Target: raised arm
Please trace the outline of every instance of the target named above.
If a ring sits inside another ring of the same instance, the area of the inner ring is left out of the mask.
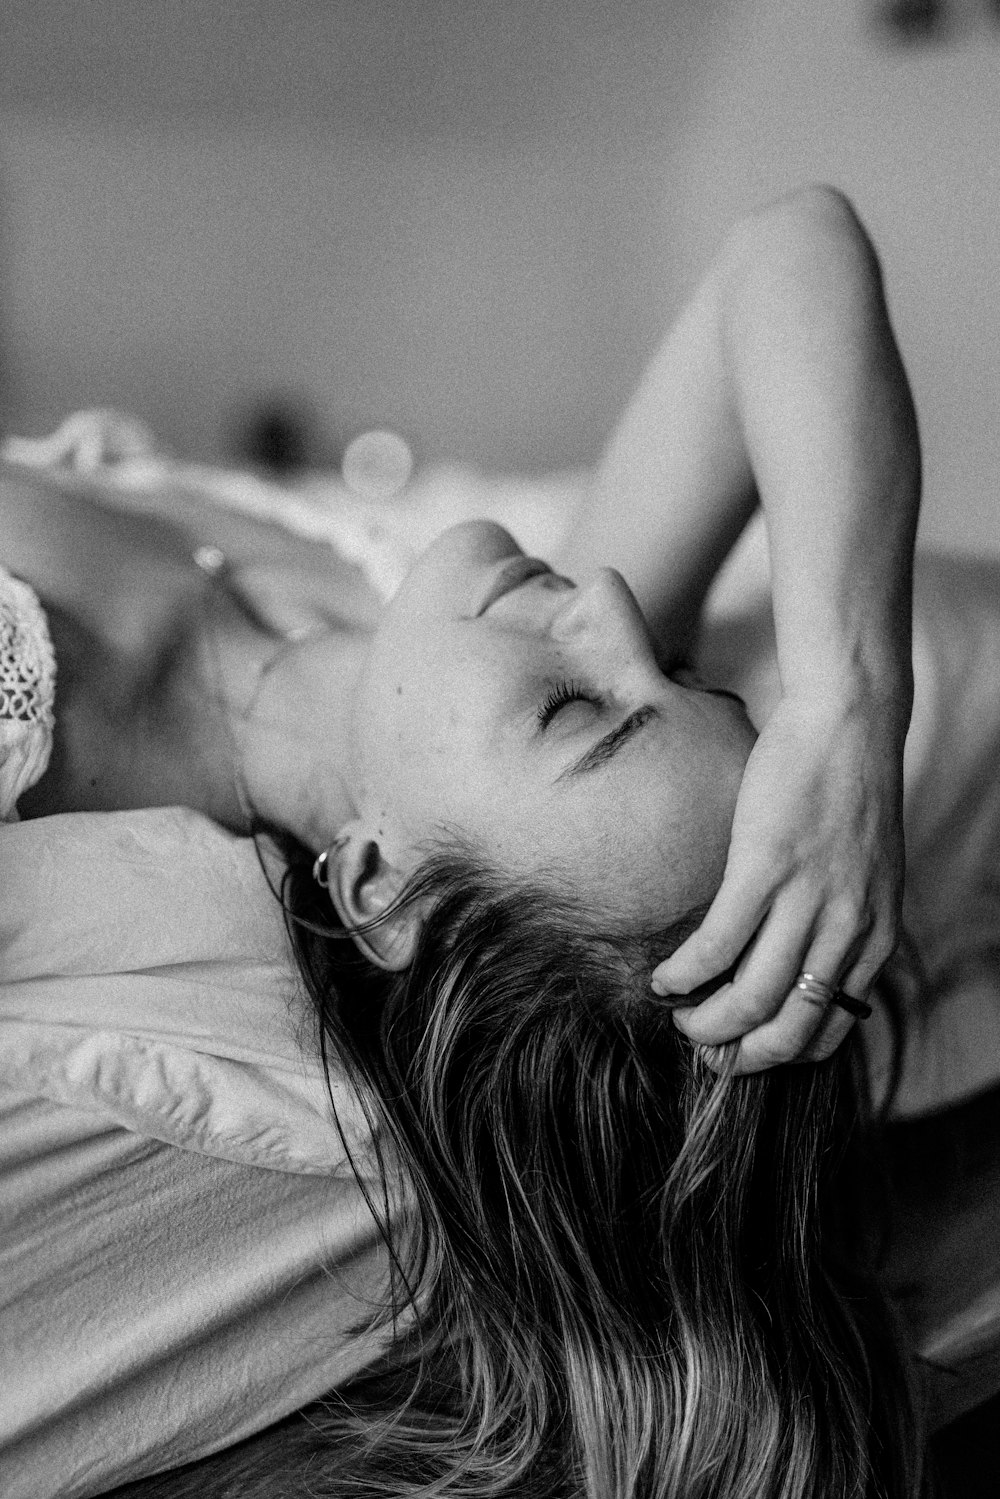
[[[879,654],[871,668],[908,672],[910,571],[919,498],[920,464],[915,416],[903,366],[890,328],[877,255],[848,201],[834,189],[812,186],[740,220],[649,365],[600,462],[589,505],[561,560],[568,570],[610,564],[623,573],[653,624],[675,639],[694,623],[714,576],[760,501],[767,518],[782,677],[838,668],[843,653]]]
[[[802,969],[862,996],[895,943],[902,878],[901,753],[912,701],[910,618],[911,572],[920,483],[919,445],[912,401],[888,319],[877,258],[849,203],[830,188],[809,188],[740,222],[654,360],[599,466],[591,507],[563,563],[568,571],[601,561],[621,569],[669,650],[681,654],[713,577],[759,500],[766,518],[782,698],[747,766],[724,883],[702,927],[656,975],[662,989],[683,994],[723,973],[742,955],[734,983],[679,1021],[694,1039],[710,1045],[742,1035],[740,1066],[758,1066],[833,1049],[851,1022],[841,1011],[820,1012],[793,984]]]

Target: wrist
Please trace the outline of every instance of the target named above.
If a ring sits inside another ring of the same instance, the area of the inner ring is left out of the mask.
[[[777,629],[777,651],[783,694],[827,700],[831,706],[853,714],[875,714],[902,725],[904,733],[913,703],[912,625],[908,579],[903,601],[886,601],[882,609],[873,610],[869,601],[867,607],[845,610],[820,622],[819,615],[799,619],[798,629]]]
[[[826,732],[837,733],[848,727],[901,753],[909,724],[913,700],[912,668],[910,663],[880,663],[875,667],[854,657],[846,660],[833,658],[804,676],[787,681],[782,677],[782,699],[805,719],[813,721]]]

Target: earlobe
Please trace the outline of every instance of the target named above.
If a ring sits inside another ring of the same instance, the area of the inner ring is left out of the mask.
[[[379,842],[358,818],[344,826],[333,845],[327,850],[322,872],[337,914],[359,949],[377,966],[390,971],[400,971],[410,965],[420,930],[420,914],[412,903],[396,904],[405,886],[406,875],[388,861]]]

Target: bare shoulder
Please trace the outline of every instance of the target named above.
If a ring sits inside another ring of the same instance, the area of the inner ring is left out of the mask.
[[[58,664],[55,747],[48,772],[20,803],[25,814],[179,802],[192,803],[229,824],[241,820],[232,780],[232,742],[227,713],[238,710],[278,641],[319,628],[352,632],[369,624],[378,607],[359,571],[339,561],[332,548],[293,535],[283,527],[227,509],[196,489],[170,480],[134,492],[101,476],[0,465],[0,561],[34,587],[47,611]]]
[[[279,635],[335,623],[356,628],[371,627],[380,604],[358,569],[339,558],[333,548],[296,535],[280,525],[222,505],[193,485],[165,478],[153,487],[110,482],[100,475],[2,464],[0,468],[0,562],[33,586],[45,605],[78,622],[82,630],[141,666],[157,661],[176,636],[177,625],[205,583],[193,559],[209,547],[226,565],[227,575],[255,614]]]
[[[79,476],[5,465],[0,470],[0,561],[34,588],[47,608],[79,622],[81,629],[126,657],[142,653],[176,607],[178,598],[188,584],[190,553],[183,531],[156,516],[126,513],[106,503],[98,483]]]

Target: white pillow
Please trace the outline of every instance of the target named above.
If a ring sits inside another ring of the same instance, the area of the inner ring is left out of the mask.
[[[241,1163],[310,1174],[341,1174],[349,1170],[319,1056],[315,1018],[294,969],[280,907],[262,872],[254,845],[185,808],[163,808],[124,812],[69,814],[0,826],[0,1087],[95,1112],[129,1130],[193,1151]],[[362,1158],[370,1134],[356,1097],[342,1079],[332,1079],[337,1112],[353,1152]]]

